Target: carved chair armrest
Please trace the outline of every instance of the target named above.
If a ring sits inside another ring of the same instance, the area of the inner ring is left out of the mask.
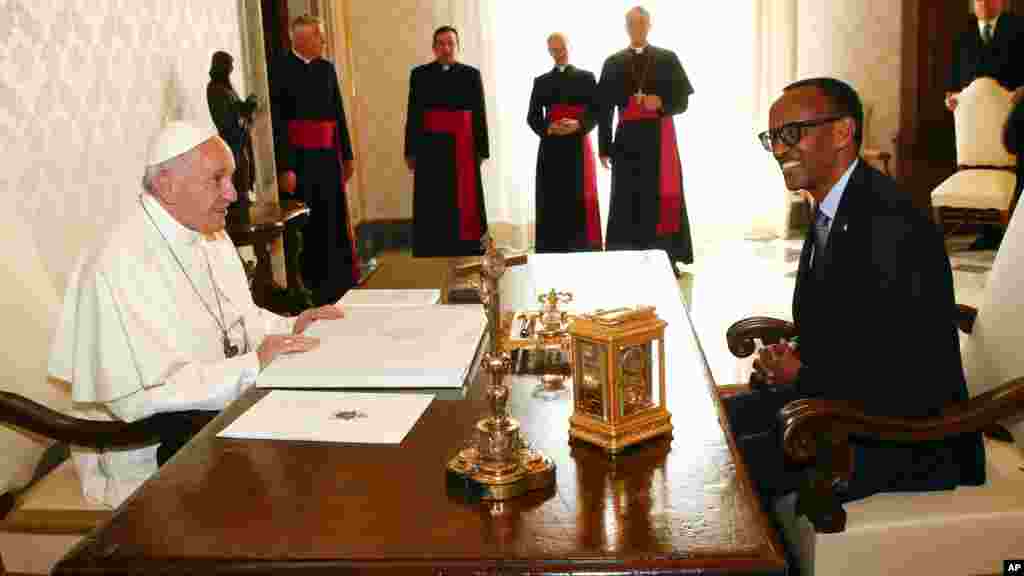
[[[729,349],[736,357],[743,358],[750,356],[755,350],[754,339],[761,339],[763,343],[773,344],[784,338],[792,338],[798,334],[793,323],[779,319],[767,317],[751,317],[736,322],[727,329],[726,337]]]
[[[129,423],[117,421],[99,421],[76,418],[58,412],[24,397],[10,392],[0,391],[0,422],[62,442],[74,445],[96,449],[117,448],[126,448],[159,442],[158,428],[153,421],[160,415],[155,415],[141,420]]]
[[[782,442],[787,457],[798,463],[814,461],[814,465],[809,482],[799,491],[797,514],[806,514],[818,532],[830,533],[841,532],[845,529],[846,515],[833,488],[838,482],[850,480],[849,462],[852,457],[849,437],[854,436],[884,441],[913,442],[933,441],[964,433],[980,431],[1002,419],[1024,412],[1024,376],[962,403],[952,405],[939,416],[924,418],[900,418],[871,416],[853,403],[815,399],[802,399],[788,404],[778,414],[783,436]]]
[[[967,305],[957,304],[957,322],[960,330],[967,334],[971,334],[978,312],[976,308]]]

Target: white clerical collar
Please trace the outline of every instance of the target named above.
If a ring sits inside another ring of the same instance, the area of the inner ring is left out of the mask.
[[[450,70],[453,66],[453,64],[444,64],[439,62],[442,68],[442,70],[446,72]]]
[[[160,203],[157,199],[146,193],[141,195],[141,201],[145,210],[162,235],[172,244],[180,244],[188,246],[194,245],[202,236],[199,232],[189,229],[176,220]]]
[[[308,65],[313,61],[304,57],[296,51],[295,51],[293,47],[292,51],[294,55],[298,58],[304,63]]]
[[[568,64],[564,65],[556,65],[556,69],[557,68],[559,72],[563,72],[568,68]]]
[[[998,21],[1002,13],[996,15],[996,17],[990,20],[985,21],[978,18],[979,33],[984,34],[984,28],[986,24],[991,25],[992,34],[994,38],[994,36]]]
[[[636,47],[630,46],[630,48],[635,54],[639,55],[643,53],[647,48],[650,44],[645,44],[644,46],[640,47]]]

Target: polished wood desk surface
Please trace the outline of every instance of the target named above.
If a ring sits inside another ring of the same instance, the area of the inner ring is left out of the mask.
[[[215,434],[266,393],[254,388],[233,404],[116,511],[111,521],[88,537],[57,566],[55,574],[97,573],[120,574],[164,571],[274,573],[287,570],[330,573],[350,571],[389,574],[470,574],[510,572],[669,573],[690,569],[697,573],[781,574],[785,566],[778,537],[753,494],[720,423],[709,374],[694,339],[693,353],[679,351],[675,379],[670,385],[668,403],[675,426],[674,437],[655,441],[612,461],[594,447],[568,443],[568,420],[572,406],[567,393],[552,401],[533,397],[536,377],[513,377],[511,409],[531,442],[556,460],[557,487],[498,504],[471,501],[446,485],[444,467],[485,411],[480,377],[467,387],[465,399],[435,399],[400,446],[343,445],[219,439]],[[406,263],[442,280],[449,267],[433,259]],[[693,337],[689,325],[678,327]]]

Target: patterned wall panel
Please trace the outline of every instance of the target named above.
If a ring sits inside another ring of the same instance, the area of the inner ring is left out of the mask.
[[[0,171],[0,195],[7,200],[4,209],[13,210],[35,230],[35,240],[58,293],[62,293],[66,276],[81,248],[95,243],[138,196],[147,140],[168,117],[211,125],[205,95],[210,58],[215,50],[225,50],[239,57],[240,44],[237,2],[229,0],[0,0],[0,135],[4,157]],[[245,91],[238,71],[232,78],[240,92]]]

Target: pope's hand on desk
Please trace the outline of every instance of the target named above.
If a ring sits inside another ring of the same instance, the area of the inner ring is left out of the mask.
[[[754,363],[754,369],[760,374],[767,385],[788,385],[794,382],[802,364],[792,348],[787,341],[764,347],[758,353],[758,357]]]
[[[645,94],[643,97],[643,101],[644,107],[650,110],[657,110],[662,108],[662,101],[659,95],[653,94]]]
[[[277,334],[266,336],[260,345],[257,351],[257,355],[260,363],[260,370],[264,369],[280,355],[305,352],[316,348],[319,344],[319,339],[300,335],[290,335]]]
[[[318,320],[333,320],[343,318],[345,314],[336,306],[332,305],[320,306],[322,307],[308,309],[302,312],[296,320],[293,326],[293,334],[302,334],[309,325]]]

